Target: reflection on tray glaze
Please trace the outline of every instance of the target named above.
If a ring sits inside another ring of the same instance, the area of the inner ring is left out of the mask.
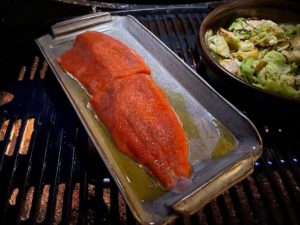
[[[217,130],[219,134],[219,140],[216,145],[214,149],[211,154],[211,158],[213,159],[217,159],[222,157],[228,154],[237,146],[237,142],[233,135],[219,122],[219,121],[215,120],[213,121],[216,126]]]

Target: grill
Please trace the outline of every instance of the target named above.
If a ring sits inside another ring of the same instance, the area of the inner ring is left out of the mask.
[[[76,114],[41,54],[33,42],[33,38],[38,32],[31,35],[28,42],[22,42],[21,54],[9,63],[1,76],[2,96],[8,92],[15,96],[11,102],[0,107],[0,224],[137,224],[130,211],[89,139]],[[300,124],[296,121],[278,123],[273,120],[266,120],[250,110],[241,102],[234,102],[256,125],[264,141],[264,153],[256,164],[254,173],[219,196],[198,212],[190,216],[180,216],[173,224],[300,224],[300,219],[300,171],[299,162],[300,142],[297,134]],[[197,33],[201,21],[210,10],[213,4],[201,3],[187,6],[147,9],[143,8],[137,9],[131,8],[125,11],[112,11],[112,14],[125,15],[132,14],[193,68],[198,70],[205,79],[205,69],[199,57],[199,49],[197,45]],[[91,8],[50,3],[53,9],[65,6],[69,9],[53,18],[46,17],[46,22],[39,32],[45,32],[49,25],[57,20],[84,12],[89,13]],[[1,55],[1,63],[7,62],[4,55]]]

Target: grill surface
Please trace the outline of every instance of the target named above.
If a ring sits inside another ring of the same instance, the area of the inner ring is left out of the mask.
[[[12,102],[0,107],[0,224],[137,224],[100,158],[97,154],[79,120],[51,71],[35,45],[31,42],[26,49],[24,57],[14,63],[5,79],[9,78],[5,85],[4,90],[14,95]],[[296,123],[289,123],[277,124],[273,121],[267,121],[254,114],[247,114],[257,127],[261,134],[264,142],[264,153],[255,166],[255,170],[253,174],[218,197],[194,215],[180,217],[173,224],[300,224],[300,191],[299,187],[300,177],[299,159],[300,143],[298,136],[300,125]],[[206,4],[191,8],[163,9],[129,11],[155,34],[194,69],[199,59],[196,42],[198,29],[201,21],[210,9]],[[128,14],[128,12],[113,12],[117,14]],[[199,63],[200,71],[203,66]]]

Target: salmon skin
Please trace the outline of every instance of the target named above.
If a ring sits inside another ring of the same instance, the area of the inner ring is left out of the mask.
[[[78,35],[72,48],[63,54],[60,58],[60,62],[63,69],[73,75],[87,90],[91,94],[90,103],[95,113],[108,130],[119,149],[145,167],[148,172],[165,188],[169,190],[176,188],[177,184],[183,180],[188,181],[191,174],[191,166],[188,160],[188,142],[182,125],[164,93],[151,77],[151,70],[140,56],[121,42],[103,33],[94,31],[89,31],[82,34]]]

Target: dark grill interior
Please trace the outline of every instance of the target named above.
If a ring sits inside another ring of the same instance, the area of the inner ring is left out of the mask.
[[[64,93],[32,39],[24,50],[24,57],[11,63],[9,71],[0,78],[6,81],[3,90],[14,94],[13,102],[0,106],[0,224],[137,224],[104,165],[91,144],[87,135]],[[261,133],[264,143],[264,154],[255,165],[255,170],[253,174],[218,197],[194,215],[179,217],[173,224],[300,224],[300,219],[300,174],[299,159],[300,144],[298,133],[300,127],[297,121],[288,122],[279,124],[272,120],[268,121],[257,114],[248,112],[244,107],[236,103],[237,107],[244,111],[255,124]],[[120,15],[132,14],[156,35],[195,70],[197,66],[205,79],[204,67],[199,61],[198,48],[196,44],[198,29],[202,19],[211,8],[204,3],[199,6],[188,8],[121,11],[112,13]]]

